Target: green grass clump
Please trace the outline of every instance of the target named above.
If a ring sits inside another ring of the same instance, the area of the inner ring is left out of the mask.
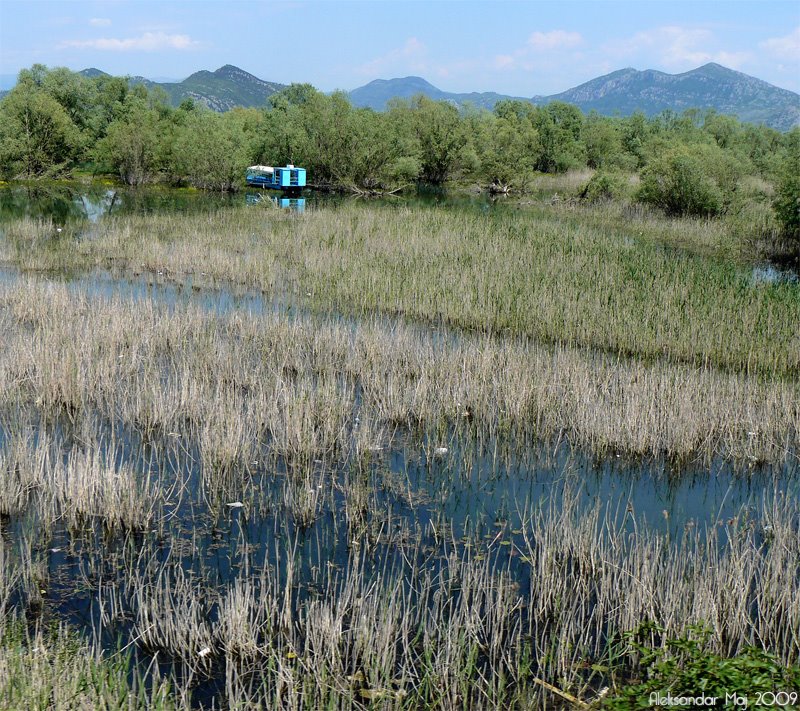
[[[141,678],[131,676],[131,660],[129,654],[121,653],[105,656],[76,634],[63,625],[47,630],[37,629],[30,634],[21,620],[6,620],[0,635],[0,707],[6,709],[87,709],[170,710],[178,707],[167,682],[154,678],[149,690]]]

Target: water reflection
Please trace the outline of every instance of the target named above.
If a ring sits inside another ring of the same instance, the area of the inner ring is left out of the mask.
[[[306,199],[301,197],[288,197],[280,195],[247,192],[245,196],[246,204],[251,205],[271,205],[277,208],[289,210],[295,212],[302,213],[305,211]]]
[[[50,219],[56,224],[89,222],[95,223],[112,214],[133,214],[167,212],[187,213],[211,211],[241,203],[241,197],[214,193],[206,193],[195,190],[157,187],[128,188],[104,183],[64,183],[3,186],[0,190],[0,222],[26,217]]]
[[[230,194],[213,193],[193,189],[158,186],[126,187],[105,181],[86,183],[53,183],[19,184],[0,186],[0,222],[26,217],[51,219],[55,225],[95,223],[112,214],[191,213],[213,212],[225,208],[259,204],[302,213],[310,205],[323,205],[333,207],[363,198],[357,196],[307,191],[295,196],[248,191]],[[485,194],[453,194],[422,189],[408,194],[369,199],[375,206],[418,206],[466,209],[485,213],[504,208],[503,201],[495,201]]]
[[[762,264],[753,268],[751,276],[751,281],[753,285],[766,284],[770,285],[783,284],[796,284],[800,283],[800,276],[796,271],[786,268],[782,268],[769,264]]]

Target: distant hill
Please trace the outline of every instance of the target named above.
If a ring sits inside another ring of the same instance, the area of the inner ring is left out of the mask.
[[[627,115],[640,110],[650,117],[668,108],[679,113],[690,108],[713,109],[720,113],[736,115],[742,121],[760,123],[785,131],[800,123],[800,95],[774,86],[762,80],[714,63],[710,63],[690,71],[674,75],[654,70],[621,69],[560,93],[548,96],[518,97],[491,92],[454,93],[443,91],[419,76],[390,79],[377,79],[348,93],[353,106],[384,110],[391,99],[397,97],[407,99],[420,93],[434,100],[448,101],[458,106],[472,106],[491,110],[500,99],[515,99],[542,105],[557,100],[577,105],[584,112],[594,111],[606,115]],[[214,71],[200,71],[179,82],[155,82],[143,77],[129,77],[132,82],[164,89],[175,107],[188,97],[217,111],[224,111],[237,106],[262,107],[271,95],[285,88],[284,84],[265,81],[235,66],[226,65]],[[92,67],[81,72],[84,76],[93,77],[107,74]]]
[[[407,77],[386,80],[377,79],[348,93],[353,106],[369,108],[379,111],[385,110],[389,101],[393,98],[399,98],[408,99],[418,94],[422,94],[434,100],[445,100],[461,106],[469,104],[476,107],[491,110],[498,101],[505,99],[513,99],[528,100],[527,98],[508,96],[492,92],[451,93],[439,89],[421,77],[411,76]]]
[[[79,74],[85,77],[90,78],[95,78],[103,76],[112,76],[107,73],[98,69],[94,68],[90,68],[79,71]]]
[[[248,107],[259,107],[265,104],[269,96],[283,89],[286,85],[262,80],[232,65],[226,65],[213,72],[204,70],[196,72],[181,82],[171,83],[154,82],[143,77],[130,77],[131,82],[143,84],[149,88],[160,87],[166,92],[172,105],[177,106],[184,100],[189,98],[216,111],[225,111],[237,106]],[[80,73],[88,77],[104,76],[105,72],[93,68],[84,70]]]
[[[650,116],[667,109],[681,112],[689,108],[714,109],[719,113],[736,115],[742,121],[765,124],[780,130],[787,130],[800,123],[800,95],[774,86],[764,81],[714,63],[709,63],[691,71],[673,75],[654,70],[638,71],[629,67],[597,78],[561,93],[545,97],[534,97],[534,103],[545,103],[556,100],[574,104],[586,112],[593,110],[606,115],[618,114],[627,115],[639,110]]]
[[[800,123],[800,95],[774,86],[751,76],[711,63],[688,72],[674,75],[652,70],[623,69],[597,78],[561,93],[549,96],[536,96],[526,100],[536,104],[545,104],[556,100],[574,104],[586,112],[593,110],[605,115],[630,115],[639,109],[650,117],[666,109],[682,112],[688,108],[713,109],[720,113],[737,115],[741,121],[764,124],[780,130],[787,130]],[[458,105],[470,104],[490,110],[499,100],[521,98],[488,92],[463,94],[442,91],[419,76],[373,81],[350,92],[350,98],[354,105],[383,110],[392,97],[407,98],[419,93],[436,100],[446,100]]]

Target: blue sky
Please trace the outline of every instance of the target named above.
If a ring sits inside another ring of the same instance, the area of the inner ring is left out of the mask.
[[[734,0],[707,2],[644,0],[534,2],[530,0],[484,0],[480,2],[391,0],[365,2],[270,0],[0,0],[0,75],[12,75],[36,62],[78,70],[92,66],[113,74],[181,79],[198,70],[233,64],[261,78],[282,83],[309,82],[321,90],[352,89],[378,78],[420,75],[446,91],[492,91],[521,96],[556,93],[613,70],[629,66],[677,73],[714,61],[800,93],[800,0]]]

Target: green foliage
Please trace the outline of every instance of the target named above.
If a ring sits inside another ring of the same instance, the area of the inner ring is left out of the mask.
[[[410,106],[411,120],[419,148],[418,156],[421,166],[420,180],[431,185],[441,185],[447,181],[458,167],[462,150],[466,143],[466,137],[461,129],[461,122],[457,109],[446,102],[436,102],[420,95],[413,99]]]
[[[489,114],[480,122],[482,130],[480,137],[479,154],[482,176],[485,181],[493,184],[518,187],[524,186],[527,178],[533,172],[536,158],[541,149],[538,132],[531,122],[529,116],[509,110],[509,106],[501,106],[499,115],[495,116]]]
[[[623,146],[623,135],[621,123],[607,117],[603,117],[593,112],[587,116],[582,128],[581,136],[586,152],[586,160],[588,167],[599,169],[613,169],[634,170],[639,162],[637,157],[626,152]]]
[[[175,184],[187,183],[215,190],[235,190],[243,184],[243,168],[254,162],[276,165],[291,163],[307,167],[312,184],[366,190],[394,188],[416,182],[438,185],[462,180],[524,192],[536,172],[557,173],[588,167],[603,172],[585,195],[592,200],[614,195],[616,187],[605,174],[642,171],[640,199],[672,214],[713,216],[730,210],[739,211],[745,203],[737,194],[739,179],[745,174],[782,185],[774,209],[788,234],[794,229],[793,175],[790,161],[797,131],[784,134],[765,127],[740,124],[734,117],[696,110],[666,111],[651,120],[640,112],[622,119],[582,114],[575,106],[558,101],[541,107],[522,100],[500,100],[492,111],[469,109],[460,111],[452,104],[419,96],[390,102],[386,113],[354,108],[344,93],[323,94],[308,84],[293,84],[272,95],[263,109],[233,109],[223,114],[207,114],[189,98],[173,109],[161,87],[149,89],[125,78],[104,76],[87,78],[64,68],[49,69],[39,64],[20,72],[18,86],[0,102],[0,175],[6,178],[36,178],[64,173],[88,160],[95,160],[95,169],[112,173],[128,184],[164,181]],[[759,203],[758,209],[767,215],[770,209]]]
[[[650,162],[642,173],[642,183],[637,197],[642,201],[662,209],[669,214],[682,215],[713,216],[722,213],[731,202],[737,184],[743,173],[741,164],[717,146],[706,144],[688,146],[679,144],[665,152],[663,156]]]
[[[37,629],[30,634],[21,620],[5,620],[0,631],[0,666],[3,682],[0,686],[0,706],[4,709],[45,709],[49,708],[92,709],[166,710],[179,708],[178,700],[167,682],[154,673],[147,684],[139,674],[131,671],[131,654],[118,652],[106,657],[65,626],[53,627],[47,630]]]
[[[80,144],[79,132],[61,105],[33,81],[25,81],[18,84],[0,104],[0,165],[4,175],[14,178],[31,178],[51,176],[67,171],[70,166],[70,160]]]
[[[628,190],[624,176],[617,173],[602,171],[597,171],[587,183],[582,190],[580,194],[581,199],[593,203],[622,198]]]
[[[161,129],[158,113],[146,105],[145,101],[130,93],[124,100],[124,115],[109,124],[104,138],[100,140],[94,152],[95,159],[113,168],[124,183],[131,185],[139,185],[152,180],[160,170],[159,157],[161,149]]]
[[[778,183],[776,196],[773,204],[777,217],[785,235],[800,240],[800,129],[795,128],[790,135],[792,142],[783,170]]]
[[[747,697],[753,705],[759,692],[793,691],[800,693],[800,666],[785,666],[773,655],[762,649],[754,647],[744,648],[733,658],[724,657],[711,650],[711,631],[702,625],[689,626],[683,637],[666,640],[663,646],[657,646],[651,641],[661,636],[665,630],[649,622],[624,636],[630,654],[639,657],[639,667],[646,677],[644,681],[628,684],[604,700],[603,707],[617,711],[652,708],[651,695],[679,697],[697,696],[718,697],[717,707],[722,709],[727,693]]]
[[[535,168],[543,172],[563,172],[586,165],[585,147],[580,141],[583,116],[577,107],[561,102],[553,102],[543,107],[539,107],[532,115],[532,122],[538,132],[541,149],[536,157]]]
[[[220,114],[205,110],[194,110],[187,115],[185,122],[177,131],[174,143],[175,156],[174,161],[179,173],[193,185],[200,188],[219,191],[229,191],[235,188],[249,162],[247,131],[250,110],[242,109]]]

